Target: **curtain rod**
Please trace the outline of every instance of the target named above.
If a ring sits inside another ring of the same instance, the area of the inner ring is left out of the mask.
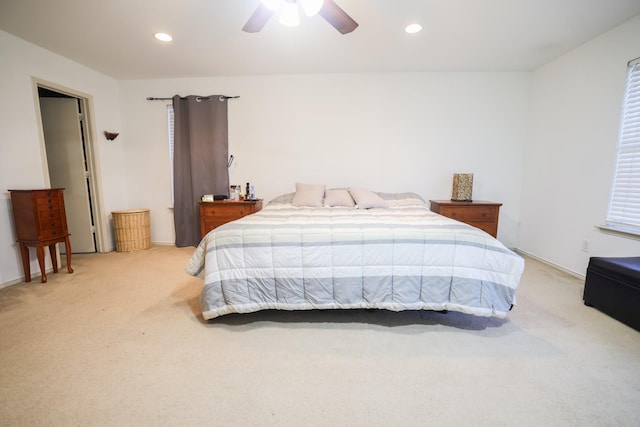
[[[157,101],[161,100],[164,101],[171,100],[174,98],[165,98],[151,97],[147,97],[146,100],[151,101]],[[219,98],[220,101],[223,101],[227,99],[235,99],[241,97],[239,96],[230,96],[220,95]],[[210,97],[202,97],[198,96],[197,99],[210,99]]]

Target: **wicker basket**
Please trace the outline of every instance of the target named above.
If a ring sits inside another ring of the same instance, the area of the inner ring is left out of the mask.
[[[150,225],[150,209],[138,209],[134,210],[113,211],[112,213],[117,252],[128,252],[147,249],[151,248]]]

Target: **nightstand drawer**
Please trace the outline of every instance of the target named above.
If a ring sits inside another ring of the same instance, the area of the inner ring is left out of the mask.
[[[60,211],[58,211],[58,215],[54,215],[53,217],[49,218],[42,218],[40,222],[40,225],[43,230],[52,229],[57,229],[55,228],[62,230],[63,226],[62,221],[60,215],[59,216]]]
[[[245,206],[230,205],[228,206],[220,206],[208,207],[203,211],[205,217],[228,217],[239,218],[246,215],[250,213],[250,209]]]
[[[260,211],[262,207],[262,200],[254,201],[227,201],[199,202],[200,210],[201,237],[204,237],[210,231],[224,224],[254,213]]]
[[[203,219],[204,224],[206,229],[210,230],[218,227],[222,225],[240,218],[242,217],[234,216],[220,215],[222,216],[206,216]]]
[[[466,223],[477,228],[481,229],[494,237],[497,237],[499,214],[501,203],[477,201],[469,202],[442,200],[430,200],[430,207],[431,211],[449,218]]]
[[[495,237],[497,234],[497,223],[495,222],[491,222],[487,221],[485,222],[463,221],[467,224],[480,229],[491,235]]]
[[[464,222],[471,221],[493,221],[496,219],[498,212],[498,208],[486,207],[445,207],[447,206],[441,208],[439,213],[444,216]]]
[[[47,239],[56,238],[67,235],[62,227],[55,227],[57,228],[49,229],[43,229],[42,232],[42,239]]]

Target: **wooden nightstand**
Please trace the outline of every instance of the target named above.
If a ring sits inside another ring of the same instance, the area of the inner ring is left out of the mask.
[[[481,229],[496,238],[497,234],[499,215],[500,203],[481,201],[464,202],[447,200],[430,200],[430,210],[441,215],[460,221]]]
[[[54,272],[58,272],[58,267],[55,244],[61,242],[65,243],[67,269],[69,273],[73,273],[71,266],[71,250],[64,203],[63,188],[55,188],[51,189],[29,190],[10,190],[15,230],[20,250],[26,282],[31,282],[31,276],[28,246],[35,247],[41,274],[41,282],[46,284],[47,278],[45,270],[44,247],[48,247]]]
[[[203,237],[210,231],[217,227],[250,214],[260,211],[262,208],[262,199],[254,201],[236,201],[228,200],[208,202],[199,201],[200,212],[201,237]]]

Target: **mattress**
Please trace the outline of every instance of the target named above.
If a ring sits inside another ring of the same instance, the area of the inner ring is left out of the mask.
[[[505,317],[516,302],[515,294],[524,266],[524,260],[490,235],[469,225],[435,214],[428,209],[423,199],[411,192],[398,195],[385,195],[388,207],[368,209],[341,207],[320,207],[314,208],[293,206],[287,199],[272,201],[261,211],[216,228],[204,237],[186,266],[187,273],[204,278],[204,284],[200,299],[203,317],[210,319],[230,313],[245,313],[268,309],[289,310],[376,308],[396,311],[407,310],[448,310],[483,316]]]

